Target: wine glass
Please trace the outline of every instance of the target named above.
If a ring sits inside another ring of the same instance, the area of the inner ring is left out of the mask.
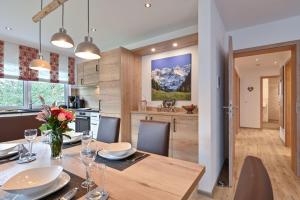
[[[33,141],[36,139],[37,135],[37,129],[28,129],[24,131],[24,136],[27,141],[29,145],[29,154],[28,159],[30,160],[35,159],[32,156],[32,147]]]
[[[95,143],[89,143],[86,147],[82,148],[80,152],[80,157],[82,162],[85,166],[86,172],[86,179],[83,183],[82,181],[81,187],[85,188],[89,188],[94,185],[94,183],[91,178],[90,173],[90,169],[92,164],[96,158],[97,154],[99,149],[97,144]]]
[[[91,131],[83,131],[81,139],[82,139],[82,150],[86,150],[91,142],[92,140],[93,132]]]

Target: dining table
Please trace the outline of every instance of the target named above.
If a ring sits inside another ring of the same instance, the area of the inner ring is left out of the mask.
[[[197,186],[205,171],[205,167],[196,163],[189,162],[172,158],[149,153],[146,153],[149,155],[124,170],[118,170],[110,167],[106,167],[105,172],[105,189],[109,194],[109,199],[116,200],[167,200],[188,199]],[[60,165],[67,171],[85,179],[85,166],[81,163],[80,156],[81,145],[74,146],[69,148],[63,149],[63,158],[56,160],[51,159],[51,151],[49,145],[39,141],[39,137],[33,145],[33,152],[36,153],[37,159],[32,162],[24,164],[19,164],[15,161],[11,161],[6,163],[0,164],[0,186],[11,177],[20,172],[27,169],[39,167],[47,167],[55,165]],[[96,184],[101,184],[100,175],[100,171],[93,177]],[[108,144],[98,141],[94,141],[99,147],[104,148]],[[26,140],[18,140],[9,142],[17,142],[26,144]],[[84,200],[84,197],[79,198]]]

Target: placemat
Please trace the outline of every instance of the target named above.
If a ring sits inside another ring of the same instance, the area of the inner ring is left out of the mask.
[[[50,195],[43,198],[41,199],[44,200],[57,200],[62,196],[72,189],[76,187],[78,188],[78,190],[74,198],[72,199],[77,199],[87,194],[90,191],[87,191],[87,189],[81,187],[81,183],[86,179],[84,179],[68,171],[64,170],[63,171],[70,175],[71,179],[69,183],[64,187],[58,191]],[[89,189],[92,190],[96,188],[97,186],[98,185],[95,185]]]
[[[134,154],[124,159],[120,160],[110,160],[103,158],[98,155],[97,156],[95,160],[95,162],[100,163],[102,163],[111,168],[113,168],[117,170],[122,171],[131,166],[151,155],[145,153],[139,152],[135,152]],[[140,156],[144,156],[140,158],[139,158]],[[139,159],[135,160],[133,160],[137,158]]]
[[[80,145],[81,145],[81,141],[77,141],[79,142],[69,143],[63,144],[63,149],[65,149]]]

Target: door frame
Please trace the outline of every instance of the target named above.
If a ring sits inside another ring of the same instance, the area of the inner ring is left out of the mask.
[[[273,76],[261,76],[260,79],[260,129],[263,129],[263,79],[274,78],[278,78],[281,76],[275,75]]]
[[[300,87],[299,89],[300,81],[300,40],[296,40],[298,41],[293,41],[261,46],[243,49],[234,51],[234,58],[264,54],[290,50],[292,53],[292,58],[293,62],[292,71],[293,76],[292,79],[292,101],[291,101],[293,113],[292,112],[291,128],[292,126],[291,136],[292,140],[291,149],[291,167],[294,172],[297,176],[300,176],[300,117]],[[235,141],[232,143],[235,144]]]

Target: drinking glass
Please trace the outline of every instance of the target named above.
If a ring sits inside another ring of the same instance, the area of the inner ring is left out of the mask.
[[[24,136],[27,141],[29,145],[29,155],[28,159],[30,160],[33,159],[32,154],[32,145],[34,140],[36,139],[38,131],[37,133],[37,129],[28,129],[24,131]]]
[[[91,167],[91,173],[92,177],[96,179],[97,177],[98,183],[98,187],[96,188],[88,194],[87,199],[98,200],[102,198],[103,197],[108,197],[108,193],[105,190],[105,178],[106,165],[102,163],[96,163],[94,162]]]
[[[82,149],[83,151],[87,149],[92,140],[93,132],[91,131],[83,131],[82,138],[81,137],[82,141]]]
[[[86,174],[86,179],[83,183],[82,181],[81,187],[85,188],[89,188],[95,184],[91,178],[90,174],[91,166],[95,159],[97,155],[98,149],[98,145],[95,143],[88,143],[90,144],[83,148],[82,148],[80,152],[80,157],[82,162],[85,166]]]

